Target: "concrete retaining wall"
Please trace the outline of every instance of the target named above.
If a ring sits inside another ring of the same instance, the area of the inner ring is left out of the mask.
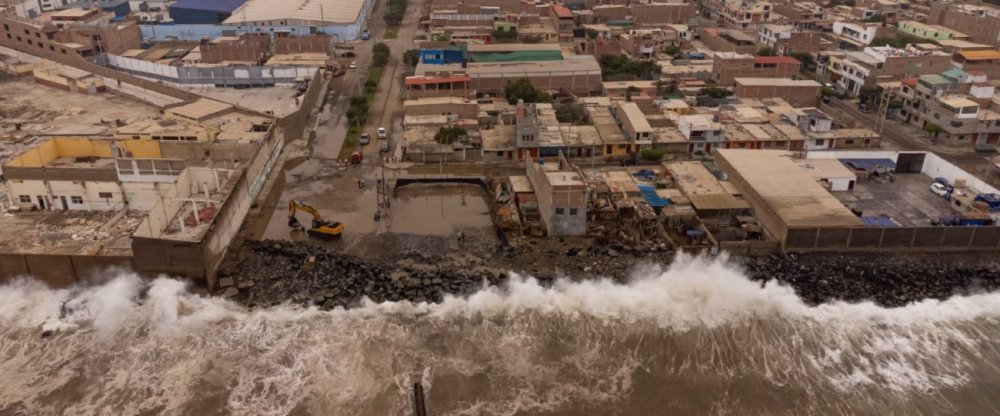
[[[0,284],[20,276],[30,276],[55,287],[66,287],[78,283],[95,282],[107,277],[107,269],[117,268],[127,270],[135,270],[131,257],[125,256],[52,255],[44,254],[1,254],[0,259]]]
[[[298,110],[279,119],[277,123],[283,130],[286,140],[293,140],[301,137],[305,129],[308,118],[315,106],[322,105],[323,97],[323,93],[327,84],[326,71],[321,69],[317,71],[306,92],[300,98],[302,100]]]
[[[785,248],[789,250],[810,251],[835,251],[844,250],[867,251],[939,251],[943,250],[958,251],[1000,251],[1000,227],[858,227],[854,228],[790,228],[786,236]]]

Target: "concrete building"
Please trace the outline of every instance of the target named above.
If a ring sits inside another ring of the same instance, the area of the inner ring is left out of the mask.
[[[232,16],[233,12],[238,8],[244,4],[245,0],[180,0],[168,6],[168,10],[170,17],[175,24],[220,24]]]
[[[757,33],[758,37],[758,42],[764,47],[772,49],[778,55],[788,55],[795,52],[799,52],[816,53],[827,47],[828,42],[822,39],[821,34],[817,32],[798,29],[791,25],[783,25],[769,24],[761,26]]]
[[[711,116],[704,114],[692,114],[678,117],[676,123],[681,134],[688,143],[688,154],[703,155],[707,155],[712,154],[713,150],[724,147],[725,139],[725,131],[717,116]]]
[[[755,214],[769,235],[787,246],[789,230],[798,227],[851,227],[863,225],[862,221],[819,183],[813,175],[793,160],[788,152],[772,150],[719,149],[716,153],[716,162],[725,172],[733,184],[742,191],[743,197],[752,204]]]
[[[774,97],[781,98],[790,104],[798,107],[818,105],[822,84],[812,80],[796,80],[785,78],[735,78],[734,83],[734,95],[743,98],[767,98]]]
[[[24,18],[33,18],[39,16],[42,12],[41,3],[37,0],[0,0],[0,15],[12,15]]]
[[[863,48],[871,44],[872,40],[879,35],[880,29],[882,27],[880,23],[864,23],[835,21],[832,26],[832,32],[839,44],[841,49],[856,50]]]
[[[934,136],[934,141],[960,147],[967,147],[977,145],[1000,145],[1000,114],[990,108],[996,88],[987,79],[986,74],[967,73],[956,68],[940,74],[930,74],[906,80],[897,94],[903,100],[903,106],[900,110],[900,115],[903,120],[921,128],[932,122],[942,130]]]
[[[260,65],[266,62],[271,52],[271,36],[267,34],[248,33],[235,37],[220,37],[209,40],[203,40],[199,47],[201,63],[221,63],[226,62],[256,65]]]
[[[833,118],[819,109],[812,107],[797,108],[784,114],[790,123],[797,126],[806,136],[802,150],[812,151],[854,149],[864,149],[879,148],[880,136],[875,132],[865,128],[849,128],[833,129]]]
[[[943,52],[922,50],[911,45],[901,49],[889,46],[877,47],[867,47],[861,52],[847,52],[837,59],[821,58],[818,73],[822,75],[828,74],[830,81],[836,83],[840,88],[856,95],[863,86],[873,86],[879,83],[899,80],[914,76],[941,72],[951,67],[951,56]]]
[[[693,3],[687,2],[631,2],[630,6],[635,25],[639,27],[661,27],[667,24],[687,24],[694,16],[696,11],[696,7]]]
[[[701,11],[712,18],[720,20],[730,27],[741,29],[754,28],[761,24],[766,23],[771,20],[772,3],[767,1],[727,0],[699,0],[698,4]]]
[[[779,15],[784,17],[784,21],[796,28],[804,30],[815,29],[825,24],[826,18],[827,20],[825,9],[815,2],[809,1],[791,1],[787,2],[777,2],[774,6],[774,12]]]
[[[0,45],[18,50],[29,51],[35,55],[71,55],[87,58],[91,58],[103,52],[117,54],[140,47],[141,35],[135,22],[110,22],[112,13],[101,13],[96,10],[83,11],[78,9],[61,11],[55,14],[67,19],[46,23],[9,16],[0,16]]]
[[[927,18],[927,23],[933,25],[941,25],[968,35],[970,41],[993,45],[1000,41],[1000,9],[984,4],[946,4],[936,3],[930,8]]]
[[[588,190],[582,175],[569,165],[565,158],[560,156],[556,162],[550,163],[532,159],[525,159],[527,176],[534,190],[538,205],[538,211],[550,237],[586,235]]]
[[[652,143],[654,131],[646,117],[635,102],[627,101],[618,101],[613,108],[613,113],[620,122],[624,133],[637,150],[642,150],[650,147]]]
[[[797,60],[788,56],[756,56],[744,54],[720,52],[715,54],[713,62],[713,73],[716,83],[723,86],[732,86],[735,78],[791,78],[796,76],[800,73],[801,63]]]
[[[952,62],[955,67],[969,73],[977,72],[985,74],[990,79],[1000,79],[1000,50],[989,48],[991,49],[966,50],[955,52],[952,56]]]
[[[756,37],[754,32],[731,30],[716,28],[699,28],[699,35],[701,42],[714,51],[721,52],[730,52],[750,54],[756,54],[758,48],[756,44]]]
[[[930,25],[915,21],[903,21],[898,23],[898,32],[924,39],[937,41],[946,40],[964,40],[969,39],[969,36],[963,33],[944,26],[936,25]]]

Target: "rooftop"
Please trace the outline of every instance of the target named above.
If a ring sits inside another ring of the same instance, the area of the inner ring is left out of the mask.
[[[165,113],[172,114],[196,121],[201,121],[219,113],[232,109],[232,105],[219,101],[203,98],[192,102],[165,110]]]
[[[126,213],[119,217],[115,211],[42,211],[12,214],[4,213],[0,215],[0,252],[27,254],[100,255],[126,256],[131,254],[131,235],[146,215],[135,212]]]
[[[812,80],[796,80],[788,78],[735,78],[734,81],[737,85],[752,86],[768,86],[791,87],[821,87],[821,84]]]
[[[581,56],[572,56],[560,61],[528,62],[476,62],[468,64],[467,73],[474,76],[502,76],[510,78],[521,76],[531,73],[572,72],[576,71],[581,76],[586,75],[585,72],[600,73],[601,69],[594,56],[583,55]]]
[[[247,0],[179,0],[169,6],[169,8],[188,9],[230,13],[244,4]]]
[[[985,60],[993,60],[1000,59],[1000,50],[991,49],[993,50],[960,51],[955,53],[968,61]]]
[[[755,63],[760,64],[799,64],[800,62],[794,58],[790,56],[757,56],[754,60]]]
[[[727,193],[725,188],[720,184],[718,179],[699,161],[687,161],[681,162],[664,163],[664,165],[674,178],[677,185],[686,195],[698,195],[723,194]]]
[[[717,149],[717,155],[736,170],[745,182],[787,226],[817,227],[830,226],[862,226],[861,220],[856,216],[834,196],[820,185],[809,173],[792,160],[791,153],[783,151],[767,150]]]
[[[293,21],[287,24],[311,22],[332,23],[353,23],[357,21],[365,2],[364,0],[249,0],[244,4],[233,11],[231,17],[223,22],[228,25],[241,25],[245,22],[272,21]]]
[[[630,102],[619,102],[619,108],[624,118],[628,119],[630,123],[636,132],[652,132],[652,128],[645,116],[635,102],[628,101]]]

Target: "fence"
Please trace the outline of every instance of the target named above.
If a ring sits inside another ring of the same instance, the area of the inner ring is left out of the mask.
[[[811,250],[816,251],[841,250],[920,251],[959,250],[1000,251],[1000,227],[988,226],[978,227],[968,226],[966,227],[855,227],[833,228],[792,228],[788,230],[785,241],[785,248],[792,250]]]
[[[316,75],[317,67],[273,66],[213,67],[188,67],[168,65],[109,54],[104,59],[108,65],[120,71],[173,84],[188,86],[260,86],[293,85],[296,81],[305,77],[311,77]]]

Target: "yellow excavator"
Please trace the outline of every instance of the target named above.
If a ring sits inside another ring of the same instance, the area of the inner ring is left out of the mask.
[[[296,212],[300,210],[310,214],[313,216],[311,227],[307,232],[309,236],[327,240],[331,240],[341,235],[344,229],[343,224],[324,220],[316,209],[308,205],[293,200],[289,200],[288,225],[293,228],[299,230],[304,228],[296,217]]]

